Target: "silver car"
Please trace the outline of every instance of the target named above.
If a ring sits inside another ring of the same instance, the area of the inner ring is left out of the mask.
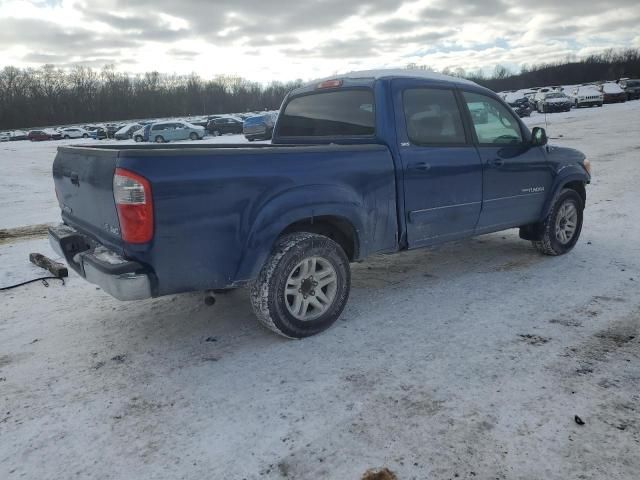
[[[153,123],[149,132],[149,141],[153,141],[157,143],[161,143],[180,140],[185,140],[189,139],[194,140],[199,140],[203,139],[205,135],[205,131],[204,127],[196,126],[184,121],[166,121],[166,122]]]

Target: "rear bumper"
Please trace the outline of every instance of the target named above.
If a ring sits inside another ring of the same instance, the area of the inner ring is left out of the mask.
[[[53,227],[49,227],[49,240],[52,247],[60,256],[64,257],[68,265],[77,273],[91,283],[99,286],[106,292],[118,299],[123,301],[144,299],[152,297],[152,275],[144,266],[137,262],[125,259],[116,253],[110,250],[72,228],[63,224]]]

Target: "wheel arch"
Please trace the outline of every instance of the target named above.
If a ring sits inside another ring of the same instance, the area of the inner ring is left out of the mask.
[[[323,234],[328,236],[341,245],[350,261],[357,260],[366,255],[369,236],[375,231],[375,219],[371,219],[355,191],[336,185],[308,185],[304,187],[297,187],[281,193],[261,206],[253,218],[243,250],[243,254],[235,275],[235,283],[242,283],[255,278],[281,235],[296,232],[305,232]],[[325,199],[321,204],[318,199]]]
[[[277,237],[291,233],[302,232],[315,233],[329,237],[341,246],[350,261],[352,261],[358,258],[360,248],[357,231],[351,222],[346,217],[335,215],[319,215],[298,220],[285,228]]]
[[[575,190],[580,196],[583,202],[583,208],[586,204],[586,184],[589,183],[589,177],[584,173],[574,170],[574,171],[563,176],[557,179],[544,205],[542,218],[544,219],[550,212],[552,208],[554,199],[561,190],[567,188]]]

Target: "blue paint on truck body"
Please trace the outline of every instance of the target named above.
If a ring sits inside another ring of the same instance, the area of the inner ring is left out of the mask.
[[[589,176],[581,163],[585,156],[574,150],[534,145],[529,130],[515,114],[505,122],[520,140],[502,144],[486,144],[484,135],[491,135],[491,112],[509,107],[491,91],[460,79],[397,74],[342,78],[340,86],[326,91],[368,90],[373,93],[374,130],[373,135],[283,136],[283,113],[277,121],[271,145],[144,145],[59,148],[53,171],[64,222],[106,247],[144,266],[153,277],[152,294],[156,296],[188,291],[238,286],[255,279],[279,236],[295,223],[331,220],[345,227],[353,241],[351,260],[360,260],[370,255],[437,244],[450,240],[530,224],[546,217],[552,197],[568,182],[589,183]],[[154,236],[147,244],[126,244],[120,239],[117,215],[110,188],[115,168],[124,168],[149,180],[153,196]],[[411,126],[435,122],[428,112],[409,113],[415,107],[407,101],[409,91],[413,95],[439,95],[458,109],[459,119],[454,119],[453,144],[433,142],[416,143]],[[294,99],[324,93],[315,83],[291,92],[283,102],[282,113]],[[487,124],[483,113],[471,112],[479,97],[489,113]]]

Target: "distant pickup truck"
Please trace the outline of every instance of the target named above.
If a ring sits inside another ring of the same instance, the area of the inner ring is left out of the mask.
[[[572,250],[580,235],[586,198],[585,185],[590,182],[590,165],[582,153],[568,148],[548,147],[545,130],[537,127],[531,132],[496,94],[467,80],[408,70],[356,72],[316,82],[292,91],[284,100],[270,145],[119,145],[59,147],[53,166],[54,181],[64,223],[49,230],[51,245],[77,273],[120,300],[133,300],[191,291],[206,291],[249,286],[251,303],[258,319],[271,330],[288,337],[301,338],[320,332],[335,322],[344,308],[350,292],[350,263],[381,253],[393,253],[515,227],[544,254],[559,255]]]

